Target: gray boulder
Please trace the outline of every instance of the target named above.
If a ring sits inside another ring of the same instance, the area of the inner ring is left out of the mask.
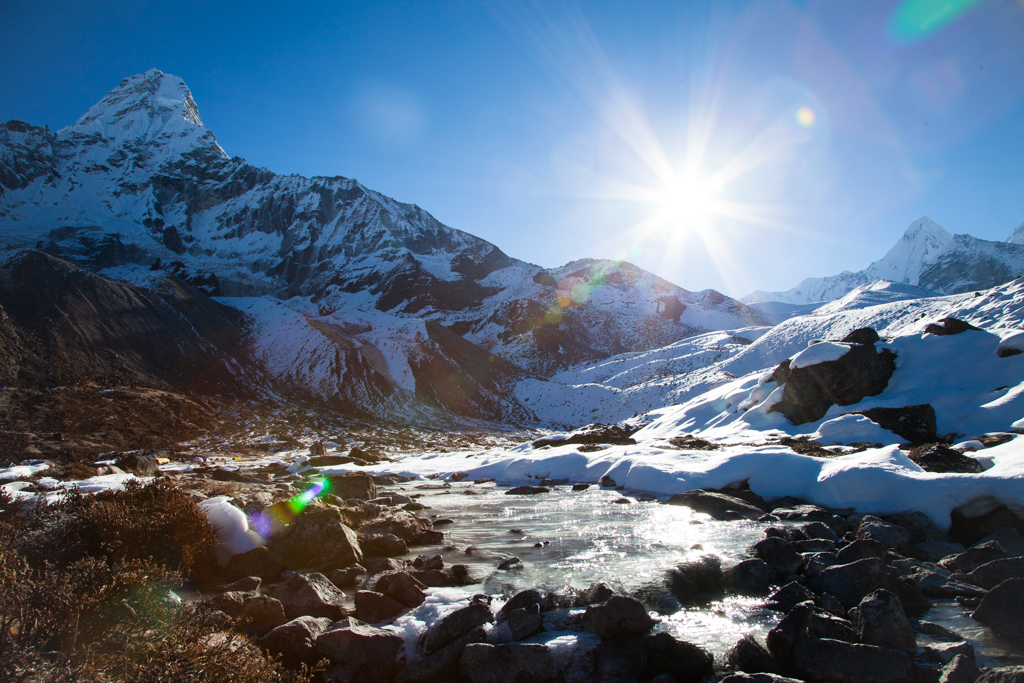
[[[849,611],[849,620],[857,631],[859,641],[866,644],[901,649],[913,655],[917,648],[915,635],[912,627],[897,596],[886,590],[876,590],[864,597],[857,607]]]
[[[238,616],[246,599],[260,595],[259,593],[254,591],[228,591],[212,596],[209,601],[213,607],[234,618]]]
[[[807,583],[809,589],[819,594],[829,593],[835,596],[847,609],[857,606],[866,595],[873,591],[886,586],[889,577],[883,562],[876,558],[867,558],[846,564],[827,567]]]
[[[348,473],[343,475],[326,475],[329,485],[328,491],[333,494],[345,500],[364,500],[368,501],[378,497],[377,488],[373,480],[369,475],[361,473]]]
[[[275,628],[284,624],[288,621],[282,604],[277,600],[271,597],[260,595],[246,598],[237,617],[237,623],[240,630],[254,637],[258,638],[263,636]]]
[[[814,611],[813,601],[806,601],[793,608],[768,634],[766,640],[767,648],[774,659],[787,665],[792,662],[794,649],[797,642],[804,637]]]
[[[294,619],[301,616],[324,617],[335,621],[346,616],[346,610],[341,606],[346,597],[326,576],[316,572],[307,574],[293,574],[274,589],[273,597],[280,601],[289,619]]]
[[[846,619],[838,617],[821,609],[815,608],[807,627],[804,637],[817,638],[824,638],[849,642],[858,642],[858,634],[851,622]]]
[[[952,555],[956,555],[961,553],[965,550],[964,546],[958,543],[947,541],[928,541],[913,545],[911,550],[914,557],[931,562],[936,562]]]
[[[778,673],[781,669],[780,663],[775,660],[765,647],[752,634],[745,634],[726,654],[726,665],[728,669],[750,673]]]
[[[942,565],[951,570],[962,573],[969,573],[983,565],[996,560],[1007,559],[1012,556],[995,541],[989,541],[977,544],[957,555],[943,560]]]
[[[423,651],[429,655],[464,636],[481,625],[495,621],[489,605],[481,602],[476,602],[450,613],[440,620],[433,623],[424,635],[421,644]]]
[[[1024,576],[1024,558],[1010,558],[993,561],[982,565],[969,573],[955,573],[950,577],[954,580],[961,581],[988,590],[992,589],[1006,580]]]
[[[316,639],[331,625],[332,619],[305,616],[299,617],[273,629],[259,640],[259,644],[274,654],[280,654],[287,665],[294,666],[301,663],[313,665],[319,658],[315,647]]]
[[[859,560],[869,558],[876,558],[880,560],[885,561],[888,555],[888,548],[885,544],[878,540],[865,538],[855,540],[844,547],[837,552],[837,558],[841,564],[846,564]]]
[[[1024,666],[1011,666],[988,669],[977,678],[978,683],[1024,683]]]
[[[540,605],[532,604],[526,607],[516,609],[511,612],[506,620],[512,639],[517,641],[529,637],[539,629],[542,621]]]
[[[537,589],[527,589],[516,594],[505,603],[496,615],[496,622],[501,623],[505,621],[512,612],[518,609],[528,607],[535,604],[540,606],[544,606],[544,599],[542,594]]]
[[[335,672],[335,679],[350,680],[357,677],[366,680],[372,680],[368,674],[386,674],[390,672],[393,677],[396,667],[396,655],[404,644],[404,639],[399,634],[374,627],[352,618],[347,618],[334,623],[317,637],[315,644],[317,652],[340,666]]]
[[[834,681],[846,683],[910,683],[913,674],[912,660],[904,650],[877,647],[872,645],[856,644],[826,639],[803,638],[795,645],[793,662],[798,675],[807,681]]]
[[[400,671],[394,683],[436,683],[440,681],[456,680],[459,661],[467,645],[471,643],[479,643],[486,642],[487,635],[484,629],[478,626],[474,628],[467,634],[451,642],[425,657],[413,666],[408,666]]]
[[[731,591],[742,595],[755,596],[765,595],[770,589],[772,578],[771,568],[761,559],[753,558],[742,561],[724,572],[725,584]]]
[[[772,568],[778,575],[786,575],[794,573],[802,563],[803,559],[790,542],[777,537],[770,537],[762,540],[754,545],[755,554]]]
[[[375,585],[375,590],[410,608],[414,608],[423,603],[426,597],[424,590],[426,586],[405,571],[387,572],[379,577]]]
[[[382,593],[371,591],[357,591],[354,599],[357,616],[360,620],[369,623],[379,623],[387,621],[399,615],[407,609],[405,605]]]
[[[973,659],[963,655],[957,655],[947,664],[943,667],[939,683],[975,683],[981,673]]]
[[[721,679],[720,683],[803,683],[798,679],[794,679],[771,673],[732,673]]]
[[[471,683],[545,683],[553,678],[554,664],[547,647],[541,644],[513,644],[493,646],[482,642],[466,645],[459,663],[459,671],[462,679]]]
[[[816,596],[801,584],[793,581],[779,589],[769,597],[766,606],[770,609],[787,613],[799,604],[808,600],[813,601]]]
[[[714,672],[712,655],[704,649],[690,643],[676,639],[668,633],[663,632],[643,637],[643,646],[646,662],[644,678],[652,678],[659,675],[670,675],[679,683],[699,683],[710,678]]]
[[[670,591],[675,598],[682,604],[689,605],[702,603],[720,597],[724,594],[724,576],[719,558],[712,555],[705,555],[695,560],[681,563],[667,572],[667,579]]]
[[[583,621],[584,629],[603,638],[631,635],[639,635],[649,632],[655,622],[649,615],[641,602],[633,598],[622,596],[614,596],[604,603],[589,606],[585,613]]]
[[[1003,636],[1024,642],[1024,578],[1013,578],[1005,581],[992,589],[984,598],[978,608],[972,615],[975,620],[985,623]]]
[[[280,575],[284,569],[283,559],[275,552],[264,546],[259,546],[248,551],[234,555],[229,559],[228,572],[234,576],[276,577]]]
[[[872,515],[866,515],[862,520],[857,532],[857,538],[879,541],[888,548],[894,549],[906,544],[911,538],[911,533],[901,526],[889,523]]]
[[[696,490],[673,495],[665,501],[665,504],[690,507],[698,512],[708,514],[716,520],[756,520],[765,514],[764,510],[742,499],[719,492]]]
[[[363,553],[356,535],[354,531],[344,523],[336,522],[322,527],[318,544],[318,548],[313,557],[311,565],[323,571],[328,571],[347,568],[363,561]]]

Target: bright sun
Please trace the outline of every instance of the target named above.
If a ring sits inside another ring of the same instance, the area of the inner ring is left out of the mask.
[[[678,182],[661,193],[659,200],[664,220],[674,227],[691,227],[706,221],[715,210],[715,205],[713,188],[707,183],[697,179],[686,179]]]

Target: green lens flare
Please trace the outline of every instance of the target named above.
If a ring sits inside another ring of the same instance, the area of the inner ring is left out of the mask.
[[[898,42],[908,43],[917,41],[939,30],[962,16],[982,0],[904,0],[897,8],[889,22],[889,34]]]

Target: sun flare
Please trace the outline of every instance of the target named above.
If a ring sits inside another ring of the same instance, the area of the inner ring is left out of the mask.
[[[686,179],[676,183],[662,192],[659,197],[659,202],[664,220],[669,223],[671,227],[691,227],[696,224],[705,222],[715,211],[714,189],[709,183],[696,179]]]

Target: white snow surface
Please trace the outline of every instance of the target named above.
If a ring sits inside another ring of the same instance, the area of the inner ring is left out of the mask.
[[[233,555],[248,551],[262,545],[263,541],[256,532],[249,528],[248,519],[243,511],[231,504],[231,498],[227,496],[219,496],[200,501],[199,506],[204,512],[217,533],[218,541],[214,549],[215,558],[220,566],[225,567]]]
[[[823,341],[818,343],[813,344],[806,349],[792,357],[790,367],[794,369],[811,366],[822,363],[838,360],[847,354],[852,346],[848,344],[836,342]]]

